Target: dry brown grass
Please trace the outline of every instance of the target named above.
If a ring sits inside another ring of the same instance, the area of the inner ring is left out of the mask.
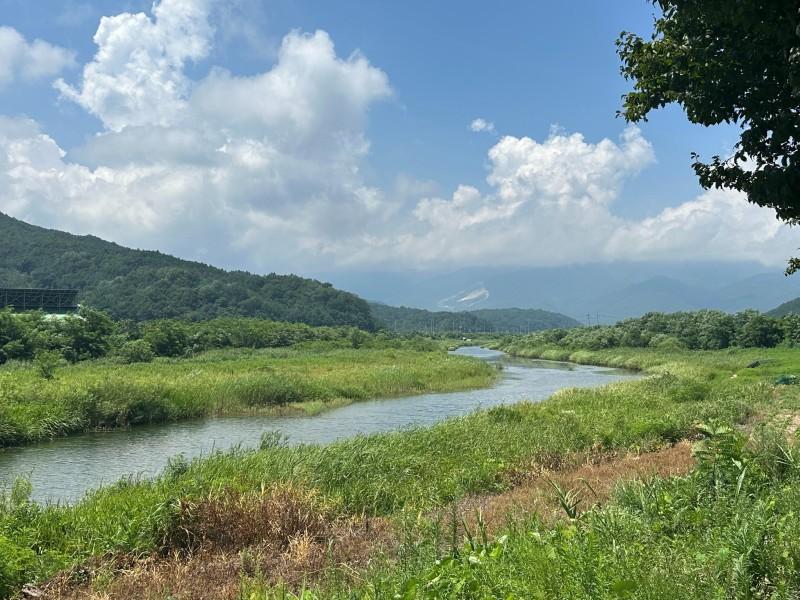
[[[45,598],[84,599],[155,599],[167,598],[194,600],[239,598],[240,577],[260,575],[269,581],[297,584],[313,580],[329,566],[346,564],[352,568],[365,568],[373,558],[393,551],[394,539],[386,520],[335,516],[335,511],[313,491],[289,483],[248,494],[231,491],[197,501],[181,502],[175,527],[168,537],[163,553],[136,560],[123,556],[102,560],[56,577],[43,590]]]
[[[244,493],[232,491],[210,496],[198,501],[184,500],[179,503],[177,521],[165,543],[165,548],[193,550],[205,547],[224,549],[243,547],[258,543],[273,545],[283,550],[295,536],[302,535],[315,539],[324,537],[330,528],[334,511],[315,491],[289,484],[264,488],[258,493]]]

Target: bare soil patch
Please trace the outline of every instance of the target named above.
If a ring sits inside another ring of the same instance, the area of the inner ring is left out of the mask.
[[[515,472],[513,476],[517,483],[513,488],[500,494],[473,496],[467,498],[458,505],[457,514],[463,515],[468,528],[477,525],[478,514],[489,532],[496,533],[504,529],[510,522],[522,520],[536,512],[543,520],[551,522],[566,517],[554,485],[566,492],[572,490],[582,498],[578,506],[581,512],[593,506],[601,506],[607,502],[616,485],[623,481],[658,476],[665,477],[682,475],[690,471],[695,465],[690,441],[683,441],[669,447],[641,454],[591,453],[570,459],[574,466],[566,467],[563,462],[555,467],[533,467],[526,472]]]

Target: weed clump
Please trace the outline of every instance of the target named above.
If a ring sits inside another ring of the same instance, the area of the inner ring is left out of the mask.
[[[63,359],[59,353],[52,351],[41,351],[34,357],[34,364],[36,371],[43,379],[50,380],[54,378],[58,367],[62,365]]]
[[[118,360],[87,362],[67,366],[56,352],[41,352],[34,367],[7,363],[0,371],[0,447],[38,441],[55,436],[99,429],[103,430],[222,414],[244,414],[260,411],[323,409],[328,405],[369,398],[473,388],[488,385],[496,375],[490,365],[476,359],[450,356],[441,351],[425,352],[403,349],[339,349],[221,350],[204,353],[190,358],[148,360],[147,341],[139,340],[122,346]]]

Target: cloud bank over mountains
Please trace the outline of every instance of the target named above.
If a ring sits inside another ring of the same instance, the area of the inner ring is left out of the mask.
[[[487,152],[488,177],[476,172],[475,181],[462,184],[448,198],[428,193],[423,182],[406,182],[389,190],[374,186],[365,174],[371,148],[365,130],[370,107],[394,95],[389,76],[360,53],[340,57],[326,31],[287,33],[269,70],[245,76],[212,66],[203,77],[190,77],[209,57],[215,41],[212,0],[160,0],[150,13],[126,13],[102,18],[94,38],[97,50],[75,82],[53,81],[62,101],[76,104],[100,120],[100,132],[68,154],[35,121],[27,117],[0,117],[0,210],[41,225],[94,234],[134,247],[156,248],[216,264],[262,271],[352,268],[433,268],[472,265],[551,265],[594,261],[672,259],[754,259],[779,265],[797,245],[769,211],[752,206],[737,192],[709,190],[641,221],[615,215],[614,206],[626,181],[656,161],[656,151],[635,126],[625,129],[619,139],[586,140],[583,135],[554,129],[545,140],[504,135]],[[24,49],[11,61],[0,59],[0,83],[26,77],[55,77],[75,62],[71,52],[40,41],[29,43],[0,27],[0,43]],[[493,123],[476,118],[470,129],[494,133]]]

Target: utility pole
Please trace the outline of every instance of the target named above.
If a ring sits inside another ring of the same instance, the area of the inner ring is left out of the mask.
[[[590,317],[591,316],[589,312],[588,311],[586,316],[587,318],[587,326],[591,326]]]

